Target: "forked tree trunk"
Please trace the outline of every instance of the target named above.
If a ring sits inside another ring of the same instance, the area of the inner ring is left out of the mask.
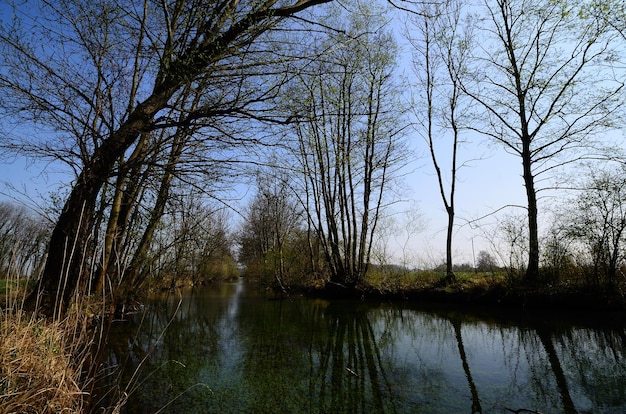
[[[185,18],[183,8],[175,9],[176,19],[172,20],[171,10],[165,10],[168,34],[160,54],[161,60],[152,94],[144,101],[136,106],[119,128],[105,138],[82,170],[59,217],[51,236],[46,264],[38,286],[27,298],[26,306],[32,308],[39,304],[39,313],[51,317],[63,314],[76,294],[86,293],[84,289],[77,290],[78,285],[87,279],[87,266],[91,259],[85,256],[92,231],[92,223],[96,200],[104,182],[110,178],[116,162],[137,140],[142,133],[150,131],[155,115],[164,108],[175,93],[184,85],[190,84],[215,63],[251,44],[281,18],[287,18],[300,11],[332,0],[294,0],[293,4],[277,6],[275,1],[248,4],[245,13],[239,16],[234,15],[239,3],[234,1],[220,8],[215,6],[216,12],[223,12],[228,15],[216,16],[215,22],[222,22],[216,28],[203,21],[196,22],[198,26],[185,26],[186,32],[176,32],[177,19]],[[193,38],[182,50],[176,50],[177,41]],[[211,116],[209,112],[201,116]]]
[[[89,243],[96,200],[105,181],[110,177],[116,162],[138,137],[141,132],[147,129],[155,113],[166,104],[168,98],[175,92],[174,88],[162,88],[137,107],[125,123],[96,150],[91,160],[83,169],[64,206],[51,235],[45,267],[37,288],[26,299],[26,308],[35,309],[38,305],[40,314],[49,317],[55,317],[63,314],[69,305],[77,290],[78,284],[86,284],[88,276],[86,266],[90,259],[84,256]]]

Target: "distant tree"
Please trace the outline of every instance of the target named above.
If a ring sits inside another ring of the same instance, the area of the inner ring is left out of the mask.
[[[271,169],[259,174],[257,180],[257,193],[250,203],[244,216],[244,221],[238,237],[239,249],[239,261],[247,267],[250,273],[263,273],[266,269],[271,273],[273,281],[282,289],[286,289],[285,281],[290,275],[289,251],[295,248],[303,232],[304,222],[304,213],[291,188],[289,174],[276,169]]]
[[[50,231],[49,224],[44,221],[26,208],[9,202],[0,202],[0,279],[10,278],[15,279],[37,277],[42,268],[45,258],[46,241]]]
[[[621,44],[616,42],[616,35],[606,20],[597,18],[586,11],[596,2],[486,0],[476,37],[477,43],[473,45],[473,64],[469,66],[473,81],[463,83],[463,90],[476,102],[476,121],[473,128],[502,144],[505,150],[520,157],[527,200],[528,250],[525,280],[531,282],[539,280],[538,192],[542,189],[537,186],[557,167],[574,162],[596,145],[592,136],[612,125],[622,97],[623,73],[617,74],[616,62],[620,53]]]
[[[583,187],[582,191],[575,199],[568,209],[569,224],[568,228],[569,236],[584,243],[592,259],[594,277],[597,284],[602,276],[610,286],[617,282],[619,267],[626,257],[625,245],[626,241],[626,171],[623,167],[618,169],[608,170],[590,169],[588,182]]]
[[[140,270],[148,278],[169,280],[173,288],[177,283],[198,285],[217,280],[231,279],[238,275],[236,264],[232,250],[233,241],[228,229],[228,216],[223,207],[212,203],[203,203],[197,194],[181,195],[173,198],[169,205],[162,223],[156,231],[156,242],[151,244],[151,248],[147,253],[147,259]],[[138,290],[140,286],[135,284],[134,291]],[[133,290],[124,293],[133,295]]]
[[[494,270],[497,266],[497,261],[495,257],[490,253],[484,250],[480,250],[477,256],[476,265],[476,270],[483,272],[489,272]]]

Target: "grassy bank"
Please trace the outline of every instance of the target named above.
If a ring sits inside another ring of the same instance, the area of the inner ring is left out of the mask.
[[[306,295],[333,298],[346,297],[395,301],[420,301],[472,305],[482,305],[528,309],[571,309],[595,311],[600,310],[626,310],[626,284],[610,285],[592,285],[575,278],[549,282],[537,285],[529,285],[503,272],[458,272],[453,283],[442,284],[443,276],[440,272],[430,271],[419,272],[387,273],[371,273],[353,289],[348,289],[321,281],[304,285],[292,285],[292,291],[303,291]]]

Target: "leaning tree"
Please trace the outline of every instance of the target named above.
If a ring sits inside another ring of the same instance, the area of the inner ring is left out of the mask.
[[[46,264],[37,289],[28,300],[33,307],[39,301],[41,314],[51,316],[64,313],[75,294],[85,293],[90,275],[96,266],[92,262],[94,221],[98,200],[104,185],[112,178],[133,168],[119,168],[120,160],[131,159],[148,162],[142,147],[151,141],[154,133],[165,128],[201,126],[219,131],[225,117],[250,115],[275,93],[275,86],[263,81],[264,68],[274,59],[283,61],[290,57],[279,55],[279,46],[269,36],[290,17],[310,7],[330,0],[209,1],[201,0],[140,0],[123,3],[108,0],[86,3],[74,0],[15,5],[13,20],[3,21],[0,30],[0,49],[4,55],[0,74],[0,88],[4,97],[2,115],[22,125],[32,126],[42,139],[37,146],[25,140],[7,146],[57,158],[72,159],[76,175],[69,195],[58,218],[50,239]],[[179,98],[190,89],[202,94],[201,102]]]

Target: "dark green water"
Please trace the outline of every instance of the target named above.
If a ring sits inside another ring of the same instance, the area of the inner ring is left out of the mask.
[[[128,385],[129,398],[122,413],[502,413],[523,409],[544,413],[626,413],[626,332],[623,314],[596,314],[592,316],[546,313],[507,313],[498,309],[474,310],[350,301],[332,302],[299,298],[276,300],[238,283],[187,291],[157,298],[146,306],[145,312],[113,326],[109,342],[106,364],[117,368],[109,378],[120,373],[122,386]]]

